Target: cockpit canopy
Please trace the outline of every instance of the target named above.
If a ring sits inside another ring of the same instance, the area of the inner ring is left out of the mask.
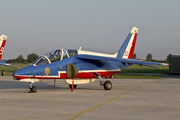
[[[38,66],[52,63],[66,58],[73,56],[78,54],[78,51],[74,49],[56,49],[58,50],[53,50],[44,54],[41,56],[31,64]]]

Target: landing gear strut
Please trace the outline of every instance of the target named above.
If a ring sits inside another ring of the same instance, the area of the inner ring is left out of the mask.
[[[104,86],[104,89],[107,90],[111,90],[112,86],[112,84],[109,80],[105,81],[102,80],[100,75],[96,77],[100,78],[99,79],[99,82],[101,86]],[[96,74],[97,74],[97,73],[96,72]]]
[[[32,82],[30,82],[28,86],[30,90],[29,92],[32,93],[36,93],[37,92],[37,88],[34,86],[32,86]]]

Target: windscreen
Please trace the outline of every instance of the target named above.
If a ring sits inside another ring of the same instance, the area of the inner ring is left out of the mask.
[[[43,65],[55,62],[61,60],[62,52],[62,50],[61,50],[57,49],[59,50],[54,50],[46,53],[42,56],[40,57],[31,64],[35,64],[36,66]]]
[[[36,66],[45,65],[45,64],[49,64],[49,63],[48,59],[44,56],[36,63]]]

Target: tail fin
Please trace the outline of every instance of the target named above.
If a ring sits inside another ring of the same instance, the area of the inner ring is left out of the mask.
[[[131,31],[127,37],[123,44],[119,50],[117,56],[117,58],[123,58],[132,59],[133,57],[135,47],[136,41],[138,30],[138,28],[134,27],[133,27]]]
[[[4,50],[4,49],[7,37],[6,35],[2,34],[0,37],[0,61]]]

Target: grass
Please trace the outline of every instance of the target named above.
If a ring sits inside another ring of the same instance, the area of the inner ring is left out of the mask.
[[[12,73],[17,70],[18,70],[18,68],[14,68],[5,66],[0,66],[0,77],[2,73],[2,70],[5,70],[5,76],[12,76]],[[14,66],[22,68],[29,65],[29,64],[13,63],[12,66]]]
[[[135,73],[168,73],[169,71],[169,66],[157,66],[162,68],[160,69],[154,68],[143,66],[142,67],[138,65],[133,65],[122,69],[121,73],[115,75],[115,78],[127,78],[142,79],[159,79],[163,76],[156,76],[138,75],[132,74]],[[5,76],[11,76],[14,71],[18,70],[17,68],[13,68],[4,66],[0,66],[0,71],[1,72],[3,71],[1,70],[5,70]],[[17,63],[15,64],[11,64],[14,66],[22,68],[29,65],[30,64],[25,64]],[[2,74],[0,73],[0,75]],[[124,73],[126,74],[123,74]]]
[[[117,78],[122,78],[135,79],[159,79],[163,77],[161,76],[155,76],[143,75],[129,74],[115,74],[114,77]]]
[[[152,76],[148,75],[136,75],[132,73],[169,73],[169,67],[168,65],[164,66],[156,66],[162,68],[160,69],[155,68],[144,66],[142,66],[142,67],[138,65],[132,65],[125,68],[122,68],[121,71],[121,73],[114,75],[116,79],[117,78],[129,78],[133,79],[131,78],[136,79],[158,79],[162,78],[162,76],[150,75]],[[127,74],[122,74],[125,73]]]
[[[142,67],[138,65],[131,65],[133,66],[129,66],[127,67],[122,69],[121,73],[169,73],[169,66],[168,65],[164,66],[158,66],[156,67],[161,67],[161,69],[154,68],[145,66],[142,66]]]

